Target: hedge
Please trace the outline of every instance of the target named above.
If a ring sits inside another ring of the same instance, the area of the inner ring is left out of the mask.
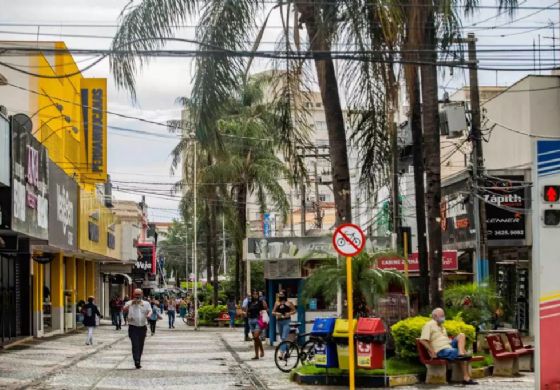
[[[403,359],[418,359],[416,343],[416,339],[420,337],[422,328],[431,318],[420,316],[416,316],[398,322],[391,327],[391,331],[395,344],[396,354]],[[475,338],[475,327],[458,320],[446,320],[444,326],[449,336],[454,337],[460,333],[464,333],[467,339],[467,346],[472,345]]]
[[[199,319],[202,320],[209,322],[207,323],[211,323],[223,312],[227,312],[227,307],[224,305],[218,305],[214,307],[213,305],[203,305],[199,307],[198,312]]]

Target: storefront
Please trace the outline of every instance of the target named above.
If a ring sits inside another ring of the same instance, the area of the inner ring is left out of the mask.
[[[529,331],[529,305],[531,293],[529,282],[531,271],[531,237],[530,218],[526,218],[531,205],[530,196],[530,172],[526,170],[503,170],[488,172],[488,177],[480,191],[485,203],[487,232],[488,236],[488,260],[484,262],[475,262],[476,233],[474,226],[474,215],[469,186],[469,174],[459,175],[442,183],[442,239],[444,249],[459,250],[460,270],[471,268],[474,274],[474,280],[489,280],[496,285],[498,295],[502,297],[505,304],[502,322],[505,327],[514,327],[523,331]]]
[[[76,286],[77,282],[76,263],[76,255],[78,255],[77,235],[78,221],[77,215],[78,205],[78,184],[54,163],[49,161],[49,192],[50,196],[49,213],[49,236],[48,245],[36,246],[35,250],[41,253],[44,264],[40,272],[42,276],[38,282],[38,289],[43,291],[42,297],[43,303],[43,333],[61,333],[75,328],[76,306]]]
[[[34,251],[34,246],[46,244],[48,239],[49,176],[47,151],[30,133],[29,122],[24,115],[18,114],[10,119],[11,141],[10,187],[0,187],[0,212],[1,216],[0,229],[0,276],[2,307],[1,314],[2,344],[8,343],[19,337],[31,335],[42,323],[42,301],[36,288],[36,281],[44,267],[33,260],[41,254]],[[3,127],[6,125],[6,118],[2,116]],[[34,283],[32,288],[31,277]]]

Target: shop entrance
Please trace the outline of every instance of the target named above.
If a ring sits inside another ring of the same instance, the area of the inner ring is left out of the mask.
[[[12,342],[16,338],[29,335],[30,330],[29,305],[30,301],[29,288],[29,257],[25,255],[9,255],[0,253],[0,346]]]
[[[52,315],[51,292],[51,264],[49,263],[43,265],[43,279],[42,283],[43,287],[43,332],[47,333],[51,332],[52,328]]]

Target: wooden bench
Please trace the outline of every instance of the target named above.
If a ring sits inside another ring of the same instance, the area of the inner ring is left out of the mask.
[[[485,358],[482,356],[473,356],[469,359],[451,360],[436,358],[432,358],[424,345],[420,339],[416,339],[416,344],[420,362],[425,365],[427,371],[426,376],[426,384],[447,384],[447,368],[451,367],[451,382],[459,382],[463,381],[463,376],[461,364],[467,364],[469,375],[471,374],[471,362],[477,361],[481,361]]]
[[[519,332],[517,331],[512,331],[505,334],[510,345],[511,351],[518,353],[519,363],[519,371],[534,371],[534,348],[528,345],[524,345]]]
[[[229,326],[230,318],[229,314],[224,312],[223,312],[216,318],[213,320],[217,321],[218,327],[225,327]]]
[[[493,376],[504,376],[509,377],[518,375],[519,371],[519,358],[520,354],[516,352],[507,351],[505,345],[502,341],[500,335],[493,334],[485,336],[494,360],[494,365]]]

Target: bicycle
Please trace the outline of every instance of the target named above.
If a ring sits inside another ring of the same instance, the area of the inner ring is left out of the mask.
[[[188,326],[194,326],[195,324],[194,310],[192,309],[187,312],[187,314],[183,317],[182,318],[183,322]]]
[[[327,341],[321,337],[312,335],[311,333],[302,334],[298,334],[299,323],[290,323],[290,333],[287,339],[281,342],[276,348],[274,358],[277,368],[283,372],[287,373],[296,368],[301,361],[302,365],[314,364],[315,348],[317,344],[323,344]],[[300,342],[309,336],[309,340],[302,343]]]

